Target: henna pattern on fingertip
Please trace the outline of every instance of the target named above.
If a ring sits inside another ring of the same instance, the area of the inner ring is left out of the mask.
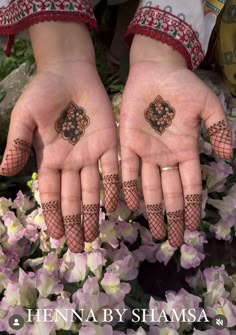
[[[167,212],[168,228],[168,238],[170,245],[174,247],[178,247],[182,245],[183,241],[184,231],[184,210],[176,210],[178,211]]]
[[[42,203],[42,208],[48,230],[49,235],[53,238],[55,239],[59,239],[63,237],[65,232],[64,230],[64,226],[62,222],[62,218],[60,205],[59,201],[55,200],[56,201],[51,201],[44,203]]]
[[[233,154],[232,147],[232,133],[230,128],[228,124],[227,125],[225,120],[221,120],[208,128],[208,131],[211,143],[216,153],[221,157],[227,159],[232,158]]]
[[[166,235],[166,231],[164,221],[163,211],[162,209],[162,205],[161,203],[159,204],[154,204],[150,205],[150,204],[146,206],[149,225],[151,232],[154,237],[159,240],[163,239]]]
[[[81,217],[80,213],[75,215],[67,215],[63,216],[63,220],[65,228],[65,233],[67,241],[70,251],[77,253],[83,252],[84,248],[84,243],[83,232],[81,222]]]
[[[4,164],[0,169],[2,175],[8,176],[16,174],[20,171],[21,171],[27,162],[29,158],[31,150],[31,144],[28,142],[22,139],[17,138],[13,141],[14,143],[13,147],[9,149],[4,160]]]
[[[201,215],[202,205],[202,195],[200,194],[190,194],[185,197],[185,224],[186,228],[190,230],[190,231],[194,231],[198,229],[200,224]]]
[[[161,135],[165,132],[166,128],[170,126],[175,115],[175,109],[166,101],[160,96],[157,96],[155,100],[151,102],[147,109],[144,111],[144,115],[145,119],[158,134]]]
[[[119,194],[119,175],[117,174],[110,174],[112,175],[107,175],[103,177],[103,182],[105,194],[105,207],[107,210],[107,211],[111,212],[115,210],[117,206]]]
[[[61,134],[61,135],[64,140],[68,140],[72,145],[75,145],[85,133],[85,129],[89,126],[90,122],[90,119],[86,113],[85,109],[79,106],[72,101],[66,106],[66,107],[63,111],[59,119],[56,121],[55,126],[56,131]]]
[[[87,205],[83,205],[83,224],[84,238],[86,242],[91,242],[95,240],[98,237],[99,233],[99,217],[100,205],[98,204],[85,204]]]
[[[136,180],[131,180],[129,181],[124,181],[123,183],[123,187],[124,197],[129,209],[133,211],[136,211],[139,207],[139,200],[138,185],[138,181]]]

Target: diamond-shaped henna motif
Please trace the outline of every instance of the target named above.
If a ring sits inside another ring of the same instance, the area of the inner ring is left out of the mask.
[[[89,126],[90,120],[85,111],[84,108],[78,106],[72,101],[71,101],[62,113],[60,117],[56,122],[55,127],[56,131],[61,134],[62,138],[69,141],[72,145],[76,144],[85,133],[85,129]]]
[[[145,110],[144,115],[146,120],[156,132],[160,135],[162,135],[166,129],[166,128],[170,126],[175,115],[175,111],[173,107],[171,106],[170,106],[169,102],[163,100],[162,96],[157,96],[157,97],[154,101],[150,103],[149,107]]]

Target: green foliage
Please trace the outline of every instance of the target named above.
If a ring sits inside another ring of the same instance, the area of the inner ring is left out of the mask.
[[[4,79],[7,75],[8,75],[15,69],[19,67],[22,63],[26,63],[30,71],[31,65],[35,62],[30,42],[19,38],[17,38],[14,43],[10,57],[6,57],[6,56],[3,50],[0,50],[0,80]],[[2,92],[1,95],[2,97]]]

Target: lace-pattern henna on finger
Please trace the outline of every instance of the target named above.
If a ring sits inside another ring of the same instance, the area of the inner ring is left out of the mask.
[[[129,180],[131,181],[127,181],[123,182],[123,187],[124,197],[128,207],[130,210],[135,211],[139,208],[139,197],[138,188],[138,184],[137,180]]]
[[[84,237],[86,242],[91,242],[95,240],[95,238],[97,238],[99,234],[99,217],[100,205],[98,204],[86,204],[88,205],[83,205],[83,223]]]
[[[155,238],[159,240],[163,239],[166,235],[166,231],[164,222],[164,218],[161,204],[154,204],[152,205],[147,205],[147,211],[149,226],[152,234]]]
[[[68,246],[71,251],[75,253],[78,253],[83,252],[84,248],[83,229],[82,231],[81,220],[81,216],[82,215],[79,214],[75,215],[69,215],[63,216],[63,220],[65,228],[65,233],[67,241]]]
[[[192,195],[187,195],[185,198],[185,227],[191,231],[194,231],[198,229],[200,224],[201,215],[202,203],[202,195],[200,194],[190,194]]]
[[[69,141],[71,144],[75,145],[85,133],[85,129],[89,126],[90,120],[85,111],[82,107],[77,106],[73,101],[71,101],[62,113],[60,117],[56,122],[55,127],[56,131],[61,134],[62,138]]]
[[[9,176],[17,174],[24,167],[28,160],[30,155],[31,149],[31,144],[26,141],[18,138],[14,140],[14,144],[12,148],[9,149],[4,160],[4,164],[0,166],[0,172],[2,175]]]
[[[182,245],[183,241],[184,231],[184,210],[177,210],[179,211],[167,212],[168,228],[168,237],[170,245],[174,247],[178,247]]]
[[[104,176],[103,181],[105,193],[105,207],[108,212],[111,212],[115,210],[117,206],[118,202],[119,194],[119,175],[117,174],[111,174],[113,175],[108,175]]]
[[[46,203],[42,203],[42,206],[43,212],[47,226],[49,235],[53,238],[55,239],[59,239],[63,237],[64,235],[64,226],[62,220],[61,210],[60,206],[59,201],[50,201]]]
[[[232,158],[233,154],[232,149],[232,134],[231,130],[228,125],[227,125],[225,120],[221,120],[208,128],[208,131],[210,138],[211,143],[215,151],[218,155],[224,159],[228,159]]]
[[[170,126],[175,115],[175,111],[173,107],[169,104],[169,102],[162,100],[164,99],[160,96],[156,96],[158,97],[152,102],[150,104],[144,113],[144,116],[146,120],[156,132],[160,135],[161,135],[165,132],[166,128]]]

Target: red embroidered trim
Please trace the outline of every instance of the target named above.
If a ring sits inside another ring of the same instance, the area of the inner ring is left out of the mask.
[[[92,8],[88,0],[56,0],[52,1],[42,0],[11,0],[10,4],[6,7],[0,7],[0,35],[10,35],[5,53],[9,56],[14,39],[14,35],[28,28],[32,25],[36,24],[40,22],[49,21],[80,22],[87,24],[89,29],[93,30],[97,28],[96,20],[94,16]]]
[[[204,57],[201,45],[197,38],[196,34],[190,25],[183,20],[175,16],[174,15],[159,8],[147,7],[141,7],[137,12],[134,18],[130,24],[127,32],[126,37],[129,41],[133,34],[139,34],[154,38],[173,47],[173,48],[178,50],[183,56],[186,60],[188,67],[191,69],[198,67]]]

